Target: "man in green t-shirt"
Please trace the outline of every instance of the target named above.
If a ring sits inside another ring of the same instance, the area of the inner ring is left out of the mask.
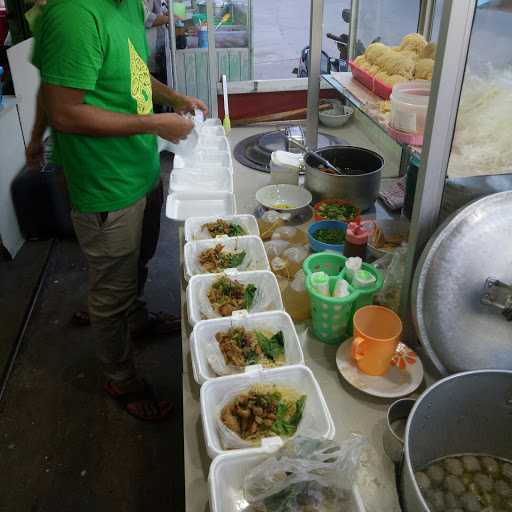
[[[53,157],[64,168],[73,207],[72,218],[79,243],[87,258],[89,269],[89,315],[98,343],[98,355],[107,378],[106,391],[125,406],[127,412],[141,419],[156,421],[168,416],[172,405],[166,401],[158,401],[147,384],[135,374],[127,317],[137,298],[139,258],[141,254],[141,237],[152,221],[158,231],[159,215],[146,215],[152,204],[161,204],[160,165],[156,135],[176,143],[186,138],[194,124],[181,114],[199,108],[206,111],[204,104],[198,100],[180,95],[151,77],[146,64],[148,57],[143,6],[141,0],[51,0],[36,21],[33,61],[40,71],[42,83],[38,99],[39,108],[28,153],[28,159],[34,159],[40,152],[42,135],[49,121],[53,131]],[[153,102],[172,106],[177,113],[153,114]]]

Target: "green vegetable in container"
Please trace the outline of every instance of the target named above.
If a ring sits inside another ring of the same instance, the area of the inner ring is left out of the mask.
[[[326,229],[321,229],[317,231],[312,236],[317,240],[324,243],[334,245],[339,245],[344,243],[345,239],[345,233],[342,229],[330,228],[324,228]]]

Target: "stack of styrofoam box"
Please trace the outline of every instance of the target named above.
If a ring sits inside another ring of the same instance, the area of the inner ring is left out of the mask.
[[[170,178],[166,212],[167,217],[180,222],[193,216],[210,215],[225,215],[234,214],[236,210],[233,186],[233,164],[229,143],[219,119],[209,119],[202,123],[198,124],[187,140],[177,145],[161,142],[161,149],[166,149],[175,153],[174,167]]]

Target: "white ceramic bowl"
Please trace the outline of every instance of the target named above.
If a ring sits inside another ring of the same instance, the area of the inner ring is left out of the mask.
[[[328,127],[335,128],[343,126],[351,117],[354,113],[354,109],[348,106],[340,105],[333,105],[333,108],[319,112],[319,119],[322,124]]]
[[[283,184],[277,184],[264,187],[257,191],[256,196],[257,201],[265,207],[274,210],[286,212],[294,212],[306,207],[312,202],[312,194],[306,189],[297,185]]]

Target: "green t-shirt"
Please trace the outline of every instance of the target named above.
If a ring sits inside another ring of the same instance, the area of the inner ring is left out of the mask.
[[[33,62],[39,69],[43,83],[78,89],[86,91],[84,102],[106,110],[135,115],[153,114],[151,81],[147,65],[148,52],[144,24],[144,14],[141,0],[50,0],[36,23]],[[139,135],[127,137],[96,137],[63,133],[54,130],[53,137],[55,159],[64,166],[73,207],[82,212],[112,211],[129,206],[145,195],[154,185],[158,177],[160,167],[156,136],[150,135]]]

